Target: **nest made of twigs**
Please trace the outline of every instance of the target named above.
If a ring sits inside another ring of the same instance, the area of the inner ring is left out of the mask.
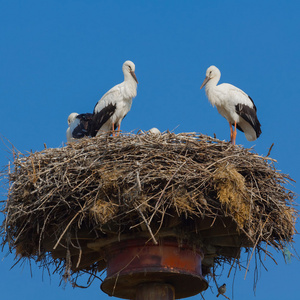
[[[61,148],[47,149],[40,152],[25,154],[15,152],[13,162],[7,170],[9,181],[8,198],[3,211],[5,218],[1,228],[3,241],[22,258],[31,258],[37,261],[42,261],[44,266],[55,264],[62,275],[69,276],[70,272],[75,275],[87,270],[93,274],[106,267],[105,248],[108,244],[133,237],[147,237],[155,243],[165,236],[187,241],[193,245],[201,246],[205,254],[203,264],[209,267],[220,261],[228,262],[239,257],[241,247],[250,248],[270,253],[264,249],[264,245],[270,245],[276,249],[283,251],[286,244],[292,242],[295,231],[296,211],[294,207],[294,194],[284,186],[292,179],[274,169],[274,159],[260,156],[247,149],[199,134],[189,133],[176,134],[168,133],[155,135],[141,134],[124,134],[118,137],[102,136],[73,143]]]

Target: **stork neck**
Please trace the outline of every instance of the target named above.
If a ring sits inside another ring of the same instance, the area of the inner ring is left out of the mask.
[[[135,97],[136,97],[137,91],[137,84],[133,77],[132,78],[131,74],[126,74],[128,75],[127,77],[124,73],[124,83],[123,81],[124,87],[124,94],[125,98],[131,99]]]
[[[216,87],[218,83],[220,78],[217,77],[213,77],[215,78],[210,79],[205,86],[205,90],[209,90],[211,88]]]
[[[137,88],[137,83],[134,79],[130,73],[125,73],[124,76],[124,81],[126,84],[127,85],[131,86],[132,88],[136,90]]]
[[[135,82],[134,78],[132,76],[129,72],[125,72],[124,75],[124,81],[129,82],[134,81]]]

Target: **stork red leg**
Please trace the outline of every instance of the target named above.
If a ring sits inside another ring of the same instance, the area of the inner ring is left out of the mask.
[[[114,123],[112,123],[112,135],[115,136],[114,125]]]
[[[118,132],[117,134],[119,137],[120,133],[120,123],[118,126]]]
[[[236,143],[236,137],[237,133],[236,128],[236,120],[234,124],[233,139],[233,143],[231,144],[235,145]]]
[[[233,132],[232,125],[229,121],[230,129],[230,140],[232,144],[233,142]]]

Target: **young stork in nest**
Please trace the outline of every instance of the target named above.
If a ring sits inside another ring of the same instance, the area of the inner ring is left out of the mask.
[[[206,72],[206,76],[200,88],[201,90],[205,85],[205,92],[211,104],[217,107],[218,112],[224,117],[226,118],[230,126],[230,137],[231,143],[235,145],[236,139],[237,129],[245,133],[245,135],[248,141],[254,141],[261,135],[261,125],[257,117],[256,111],[257,111],[256,107],[252,99],[244,92],[238,88],[230,84],[225,83],[217,85],[221,77],[221,73],[218,68],[214,66],[210,66]],[[234,130],[232,129],[232,125],[234,126]]]
[[[91,136],[92,119],[93,115],[93,114],[89,113],[81,114],[75,113],[71,113],[68,117],[68,124],[69,126],[66,132],[67,140],[67,142],[73,142],[77,140],[75,139],[78,139],[82,138],[86,136]]]
[[[98,133],[112,131],[114,137],[115,135],[116,127],[119,133],[120,131],[121,122],[126,115],[130,111],[132,103],[132,99],[137,95],[137,86],[138,82],[135,73],[135,64],[130,61],[125,61],[122,68],[124,76],[124,81],[110,89],[98,102],[95,107],[94,112],[92,124],[92,136],[96,136]]]

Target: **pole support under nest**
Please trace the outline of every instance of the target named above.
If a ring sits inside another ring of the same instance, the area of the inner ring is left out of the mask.
[[[202,267],[201,262],[203,258],[203,252],[198,248],[185,244],[179,246],[175,239],[166,238],[159,241],[158,245],[143,239],[127,240],[108,246],[106,250],[107,256],[107,277],[101,285],[101,289],[110,296],[127,299],[144,300],[161,299],[161,300],[185,298],[195,295],[207,289],[208,285],[202,274]],[[148,291],[151,290],[151,294],[147,297]]]
[[[138,286],[136,290],[136,296],[134,300],[171,300],[175,299],[175,291],[174,287],[168,284],[160,283],[146,283]]]

